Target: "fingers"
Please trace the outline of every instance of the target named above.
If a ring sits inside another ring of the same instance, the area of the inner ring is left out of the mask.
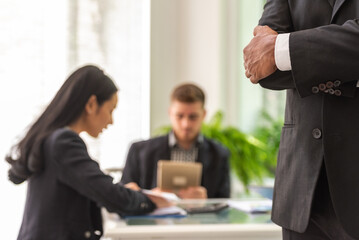
[[[178,195],[180,198],[187,199],[203,199],[207,198],[207,190],[203,187],[200,186],[196,187],[189,187],[185,189],[181,189],[178,193]]]
[[[252,83],[257,83],[255,75],[251,73],[250,69],[247,63],[245,61],[244,65],[245,71],[245,76],[249,79],[250,79]]]
[[[249,79],[250,79],[252,83],[256,83],[256,82],[252,82],[252,79],[255,81],[255,76],[250,72],[249,68],[245,63],[245,76]]]
[[[244,64],[245,74],[247,78],[250,78],[251,77],[251,73],[249,71],[248,62],[249,58],[248,54],[249,56],[249,52],[248,48],[249,48],[248,46],[244,48],[243,52]]]
[[[250,80],[253,84],[257,84],[259,81],[259,79],[257,77],[253,76],[252,77],[251,75]]]
[[[245,74],[248,79],[250,79],[250,80],[253,84],[257,84],[259,81],[260,80],[256,74],[252,74],[247,67],[246,69],[245,67]]]
[[[250,79],[250,80],[253,84],[257,84],[258,83],[260,79],[255,75],[250,74],[249,72],[248,76],[246,71],[246,77]]]
[[[246,69],[245,72],[246,77],[249,78],[252,76],[249,71],[250,70]]]

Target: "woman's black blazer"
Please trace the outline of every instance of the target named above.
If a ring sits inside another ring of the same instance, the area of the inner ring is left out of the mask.
[[[28,185],[26,202],[23,219],[18,239],[21,240],[44,240],[91,239],[99,239],[102,234],[102,219],[100,209],[101,206],[106,207],[108,211],[120,214],[143,214],[149,212],[156,207],[146,196],[139,192],[132,191],[118,184],[113,184],[113,179],[101,171],[97,162],[91,159],[89,155],[85,144],[78,134],[66,128],[61,128],[52,133],[45,142],[43,147],[45,160],[45,166],[42,172],[31,177],[28,181]]]

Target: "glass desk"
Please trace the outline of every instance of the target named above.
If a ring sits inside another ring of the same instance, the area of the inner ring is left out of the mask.
[[[270,213],[259,213],[251,214],[232,208],[227,208],[215,213],[208,213],[190,214],[184,217],[139,217],[120,219],[117,215],[111,214],[106,214],[104,227],[105,239],[117,240],[130,239],[168,239],[172,240],[189,239],[203,240],[212,239],[226,239],[267,240],[280,240],[282,235],[280,227],[272,223],[270,219]],[[211,199],[209,200],[182,200],[178,205],[182,207],[214,203],[225,202],[229,199]]]

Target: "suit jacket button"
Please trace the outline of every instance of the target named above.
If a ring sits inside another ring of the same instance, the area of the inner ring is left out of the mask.
[[[327,89],[328,88],[332,88],[334,85],[335,84],[331,81],[328,81],[326,84]]]
[[[312,93],[316,93],[315,94],[319,92],[319,88],[315,86],[313,87],[312,88]]]
[[[342,96],[340,95],[342,94],[340,90],[335,90],[334,93],[334,95],[338,96]]]
[[[337,81],[334,81],[333,85],[335,86],[333,87],[338,87],[341,83],[341,81],[340,80],[336,80]]]
[[[315,139],[320,139],[322,135],[321,130],[317,128],[315,128],[314,130],[313,128],[312,134]]]
[[[319,85],[319,89],[320,91],[324,91],[326,88],[326,84],[322,83],[320,84]]]
[[[91,232],[89,231],[85,231],[84,233],[84,237],[88,239],[89,238],[91,237]]]
[[[330,88],[328,92],[329,92],[329,94],[333,95],[335,93],[334,89]]]

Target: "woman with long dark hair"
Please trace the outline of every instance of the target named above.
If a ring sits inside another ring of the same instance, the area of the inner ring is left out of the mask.
[[[89,157],[85,144],[78,134],[84,131],[96,138],[108,124],[112,124],[112,112],[115,108],[117,103],[117,88],[111,79],[107,76],[97,66],[83,66],[70,75],[46,109],[30,128],[22,140],[12,148],[10,153],[5,160],[10,163],[9,178],[14,183],[18,184],[27,180],[28,186],[26,202],[23,219],[18,239],[24,240],[81,239],[99,239],[102,235],[102,221],[100,207],[106,207],[109,211],[121,214],[144,214],[151,211],[158,205],[164,204],[161,200],[129,189],[121,185],[112,183],[112,178],[104,174],[100,169],[98,163]]]

